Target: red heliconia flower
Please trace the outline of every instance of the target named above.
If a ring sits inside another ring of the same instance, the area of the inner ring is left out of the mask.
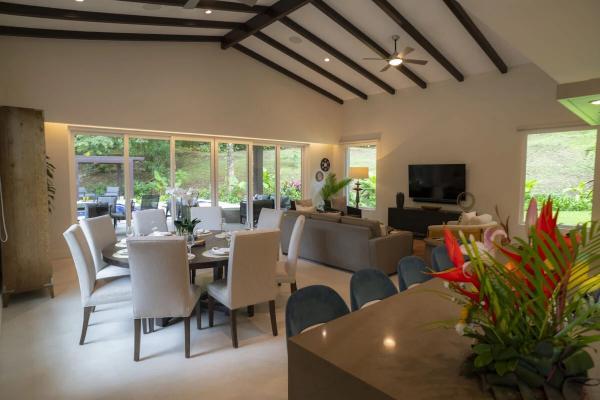
[[[467,283],[471,283],[479,290],[480,284],[478,277],[474,274],[466,274],[463,268],[465,261],[457,239],[448,229],[445,229],[444,233],[446,249],[454,267],[444,271],[431,274],[434,276],[451,282]],[[477,295],[477,300],[479,296],[478,292],[473,292],[473,297]]]

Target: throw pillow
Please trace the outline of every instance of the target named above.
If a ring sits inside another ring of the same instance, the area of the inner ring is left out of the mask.
[[[347,224],[368,227],[370,230],[370,238],[376,238],[381,236],[381,230],[379,221],[376,220],[364,219],[353,217],[345,216],[340,218],[343,224]]]
[[[333,222],[340,222],[341,217],[341,213],[339,212],[328,212],[324,213],[317,213],[311,214],[311,219],[328,221]]]
[[[459,225],[472,225],[471,220],[472,219],[476,217],[476,212],[474,211],[472,212],[463,212],[460,217],[459,221]]]
[[[316,207],[314,206],[304,206],[296,204],[296,210],[300,212],[311,213],[317,212],[316,211]]]
[[[493,217],[489,214],[483,214],[470,219],[471,225],[482,225],[491,223],[493,221]]]

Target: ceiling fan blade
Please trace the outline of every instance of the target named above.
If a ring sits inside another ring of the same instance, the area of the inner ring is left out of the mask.
[[[427,60],[409,59],[402,59],[403,61],[403,63],[409,63],[413,64],[424,65],[428,63],[428,61]]]
[[[407,55],[414,51],[414,49],[408,46],[402,51],[403,52],[398,53],[398,58],[403,58]]]
[[[196,8],[200,0],[189,0],[184,4],[183,8],[186,9],[192,9]]]
[[[381,68],[380,72],[384,72],[388,70],[390,68],[390,64],[386,64],[386,65],[382,70]]]

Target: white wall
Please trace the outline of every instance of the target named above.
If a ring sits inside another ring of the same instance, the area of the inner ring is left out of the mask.
[[[42,109],[47,121],[76,124],[173,131],[325,143],[336,143],[341,133],[341,106],[334,102],[233,49],[223,52],[215,42],[203,44],[85,41],[1,37],[0,42],[0,85],[5,84],[6,94],[3,104]]]
[[[517,129],[583,124],[555,100],[556,83],[533,64],[512,68],[507,74],[492,73],[470,77],[461,83],[453,81],[430,85],[425,91],[417,88],[400,91],[396,96],[383,95],[373,96],[367,101],[350,101],[344,107],[344,137],[376,133],[381,134],[378,150],[377,217],[387,222],[387,208],[395,205],[395,193],[401,191],[408,195],[408,165],[415,163],[467,163],[467,190],[473,193],[477,200],[476,211],[492,213],[497,204],[504,219],[510,215],[512,231],[517,228],[521,184],[522,147],[524,134]]]

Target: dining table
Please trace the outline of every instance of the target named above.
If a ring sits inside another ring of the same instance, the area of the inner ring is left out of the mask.
[[[217,248],[226,248],[230,246],[226,236],[228,232],[220,231],[211,231],[196,236],[196,244],[192,246],[190,254],[194,256],[188,256],[188,262],[190,274],[190,283],[195,283],[195,270],[212,269],[213,273],[213,280],[223,279],[225,275],[229,257],[228,255],[213,254],[210,249]],[[102,249],[103,260],[109,264],[127,268],[129,268],[129,259],[122,251],[127,248],[123,241],[119,241],[109,245]],[[156,321],[159,326],[165,326],[180,320],[169,318],[161,318]],[[206,293],[202,296],[206,297]],[[216,309],[219,309],[218,304]]]
[[[338,399],[351,400],[389,400],[396,399],[425,400],[446,399],[493,400],[492,394],[482,391],[479,380],[461,375],[461,365],[471,353],[472,339],[459,335],[452,326],[457,320],[462,306],[448,299],[450,292],[440,279],[432,279],[427,282],[290,338],[288,342],[288,399],[293,400],[309,399],[314,400]],[[599,346],[597,342],[589,352],[595,362],[595,367],[589,372],[592,378],[600,377],[600,357],[598,353]],[[600,399],[600,386],[586,387],[588,399]]]

